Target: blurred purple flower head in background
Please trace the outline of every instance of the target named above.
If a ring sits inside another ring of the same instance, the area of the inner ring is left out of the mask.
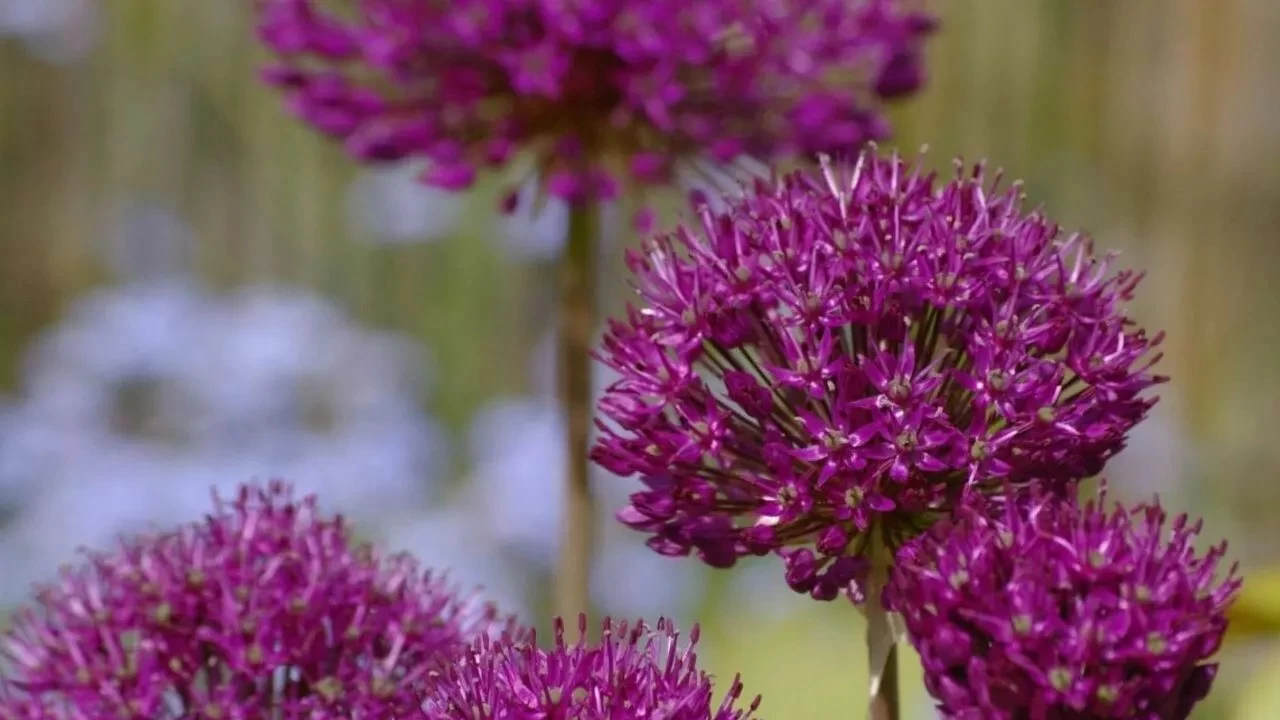
[[[423,180],[450,189],[470,188],[482,167],[501,167],[524,155],[551,195],[573,202],[614,197],[622,180],[642,186],[668,183],[681,160],[706,160],[723,167],[744,156],[762,160],[851,146],[884,136],[888,128],[880,112],[882,101],[911,93],[923,83],[921,48],[935,21],[906,0],[647,0],[457,0],[445,4],[428,0],[258,0],[260,37],[281,59],[265,76],[286,94],[289,109],[320,131],[342,141],[350,154],[363,161],[386,162],[418,155],[431,161]]]
[[[868,152],[853,166],[789,175],[774,187],[761,183],[721,214],[702,207],[702,226],[659,237],[628,259],[643,304],[609,326],[598,357],[621,375],[599,405],[605,419],[592,457],[617,475],[640,475],[645,484],[618,518],[649,535],[655,551],[671,555],[696,554],[712,566],[727,567],[746,554],[780,553],[790,587],[823,600],[853,589],[872,555],[878,559],[952,510],[967,491],[996,494],[1043,480],[1062,490],[1099,471],[1154,402],[1142,393],[1163,379],[1149,372],[1158,340],[1133,325],[1124,309],[1140,277],[1129,271],[1111,272],[1112,256],[1096,257],[1086,236],[1060,236],[1058,227],[1038,212],[1024,212],[1019,185],[1003,190],[979,165],[944,182],[905,161]]]
[[[405,717],[421,702],[419,684],[479,635],[524,632],[473,596],[458,594],[446,579],[423,571],[407,556],[379,557],[369,546],[355,546],[342,518],[322,515],[313,496],[298,500],[287,484],[275,482],[267,486],[242,486],[232,502],[219,500],[203,522],[122,541],[114,551],[89,554],[37,593],[35,605],[20,611],[0,643],[7,663],[0,689],[0,717],[315,717],[374,718]]]
[[[714,703],[712,678],[698,668],[695,650],[699,632],[695,625],[688,644],[681,647],[679,634],[667,620],[659,620],[656,629],[638,621],[634,626],[605,619],[600,643],[587,643],[586,622],[584,615],[579,619],[579,639],[574,644],[566,641],[563,621],[556,619],[554,647],[541,649],[530,639],[480,637],[459,662],[450,665],[424,705],[424,717],[430,720],[453,720],[460,717],[488,720],[515,718],[573,718],[577,720],[614,720],[620,718],[660,718],[664,720],[745,720],[753,715],[760,702],[759,696],[744,709],[737,707],[743,688],[737,677],[719,703]]]
[[[901,549],[885,602],[902,613],[909,634],[923,661],[926,685],[946,718],[1141,718],[1151,720],[1184,719],[1209,690],[1218,666],[1204,662],[1217,652],[1227,626],[1226,611],[1241,586],[1234,564],[1224,578],[1219,576],[1219,562],[1227,551],[1225,542],[1198,556],[1194,544],[1201,527],[1180,515],[1170,525],[1159,503],[1107,510],[1105,492],[1086,504],[1040,494],[994,509],[966,508]]]

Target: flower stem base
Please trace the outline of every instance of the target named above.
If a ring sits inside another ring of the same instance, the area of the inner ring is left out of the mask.
[[[895,645],[889,652],[876,693],[870,697],[870,709],[869,714],[870,720],[899,720],[901,714],[899,684],[898,659]]]

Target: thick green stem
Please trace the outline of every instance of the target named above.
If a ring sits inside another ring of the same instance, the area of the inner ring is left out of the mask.
[[[901,716],[899,684],[898,659],[895,645],[889,652],[876,694],[870,698],[870,720],[898,720]]]
[[[900,634],[894,617],[883,604],[883,592],[888,581],[893,559],[886,528],[882,525],[878,532],[872,531],[868,551],[873,565],[867,579],[866,592],[868,668],[872,681],[869,702],[869,720],[899,720],[901,713],[897,645]]]
[[[595,507],[589,476],[589,441],[592,413],[592,367],[589,355],[595,324],[595,246],[598,229],[598,214],[596,205],[588,201],[571,207],[566,250],[561,262],[557,312],[560,397],[566,420],[567,456],[563,491],[565,507],[559,565],[556,577],[556,612],[572,626],[580,612],[589,614],[591,553],[594,541]]]

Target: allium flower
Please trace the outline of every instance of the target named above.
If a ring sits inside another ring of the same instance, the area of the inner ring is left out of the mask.
[[[878,559],[952,509],[967,490],[996,494],[1040,479],[1062,488],[1099,471],[1154,402],[1141,393],[1163,379],[1149,373],[1158,339],[1135,327],[1123,309],[1140,276],[1111,270],[1111,257],[1095,257],[1090,239],[1059,235],[1058,227],[1038,213],[1024,213],[1019,187],[1003,190],[979,166],[944,183],[899,158],[867,153],[854,168],[825,168],[821,175],[795,174],[737,200],[722,214],[703,208],[701,233],[686,228],[648,243],[647,254],[629,259],[644,306],[609,324],[599,357],[622,375],[599,405],[618,428],[605,424],[592,457],[611,471],[645,479],[618,519],[651,535],[651,548],[671,556],[695,551],[706,563],[725,568],[745,554],[781,553],[791,588],[830,600],[859,578],[872,554]]]
[[[492,631],[521,634],[513,624],[500,622],[493,608],[455,592],[445,579],[421,571],[406,555],[381,559],[366,547],[355,547],[341,518],[321,515],[313,497],[296,501],[289,486],[276,482],[267,487],[242,487],[234,502],[219,502],[205,521],[175,531],[123,541],[115,552],[89,554],[81,566],[65,569],[58,581],[39,590],[35,606],[21,611],[0,642],[6,662],[0,693],[0,718],[214,718],[259,717],[373,718],[403,717],[418,706],[418,684],[480,634]]]
[[[593,645],[587,642],[585,615],[579,619],[579,641],[567,643],[562,620],[555,621],[555,647],[540,650],[533,642],[504,637],[500,640],[482,636],[459,661],[449,666],[424,705],[426,720],[451,720],[462,717],[485,720],[538,717],[596,720],[648,719],[657,720],[745,720],[753,715],[761,700],[757,696],[746,709],[736,708],[744,687],[736,677],[720,704],[713,704],[712,678],[698,668],[694,649],[699,635],[696,625],[687,646],[680,647],[678,631],[668,621],[660,619],[655,630],[640,621],[633,626],[604,620],[602,641]]]
[[[782,0],[460,0],[444,3],[427,0],[260,0],[260,37],[282,60],[266,77],[286,93],[291,110],[324,133],[343,141],[349,153],[365,161],[389,161],[417,155],[432,161],[424,181],[454,190],[471,186],[481,166],[505,166],[515,155],[528,151],[550,194],[570,201],[613,196],[621,177],[642,185],[665,183],[677,170],[674,160],[700,158],[724,165],[743,155],[765,160],[783,152],[806,152],[860,143],[886,134],[879,107],[882,100],[912,93],[923,81],[921,46],[934,21],[905,0]]]
[[[1234,564],[1224,577],[1216,577],[1225,542],[1198,556],[1194,543],[1201,527],[1179,515],[1170,526],[1159,503],[1107,511],[1105,492],[1087,504],[1036,495],[992,512],[967,508],[901,549],[885,602],[902,613],[910,638],[922,657],[927,687],[946,718],[1184,718],[1208,692],[1218,666],[1205,662],[1217,651],[1227,626],[1226,611],[1241,586]]]

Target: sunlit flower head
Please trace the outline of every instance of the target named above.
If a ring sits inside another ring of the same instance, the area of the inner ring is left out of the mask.
[[[526,159],[551,195],[573,202],[614,197],[621,182],[645,185],[666,184],[681,173],[699,173],[697,160],[722,168],[745,156],[759,160],[855,145],[888,133],[881,111],[885,100],[914,92],[923,82],[921,45],[935,23],[911,0],[503,0],[361,0],[258,0],[261,38],[280,59],[265,76],[285,93],[290,109],[320,131],[341,140],[351,155],[369,163],[421,156],[431,161],[423,180],[453,190],[471,186],[480,170]]]
[[[790,587],[827,600],[850,588],[868,565],[951,511],[966,492],[997,494],[1041,480],[1063,491],[1102,468],[1155,401],[1144,392],[1163,379],[1150,373],[1158,341],[1133,324],[1125,307],[1141,276],[1113,269],[1112,256],[1096,256],[1089,238],[1064,234],[1041,213],[1025,211],[1019,185],[1001,189],[999,176],[959,164],[952,180],[941,179],[898,157],[867,153],[853,166],[789,175],[774,186],[761,183],[722,212],[701,208],[701,225],[659,237],[629,261],[641,303],[608,327],[598,357],[622,376],[600,402],[602,438],[593,449],[593,459],[619,475],[638,475],[645,483],[618,518],[651,536],[650,545],[661,554],[697,553],[706,563],[725,568],[743,555],[775,552],[785,557]]]
[[[1107,510],[1105,493],[1087,504],[1038,495],[993,511],[967,508],[901,549],[886,599],[900,613],[924,664],[926,686],[947,718],[1134,718],[1164,720],[1185,718],[1209,690],[1218,666],[1207,661],[1217,652],[1227,626],[1226,611],[1242,585],[1233,567],[1224,575],[1219,573],[1226,542],[1200,554],[1195,546],[1200,527],[1181,515],[1170,524],[1158,503]]]

